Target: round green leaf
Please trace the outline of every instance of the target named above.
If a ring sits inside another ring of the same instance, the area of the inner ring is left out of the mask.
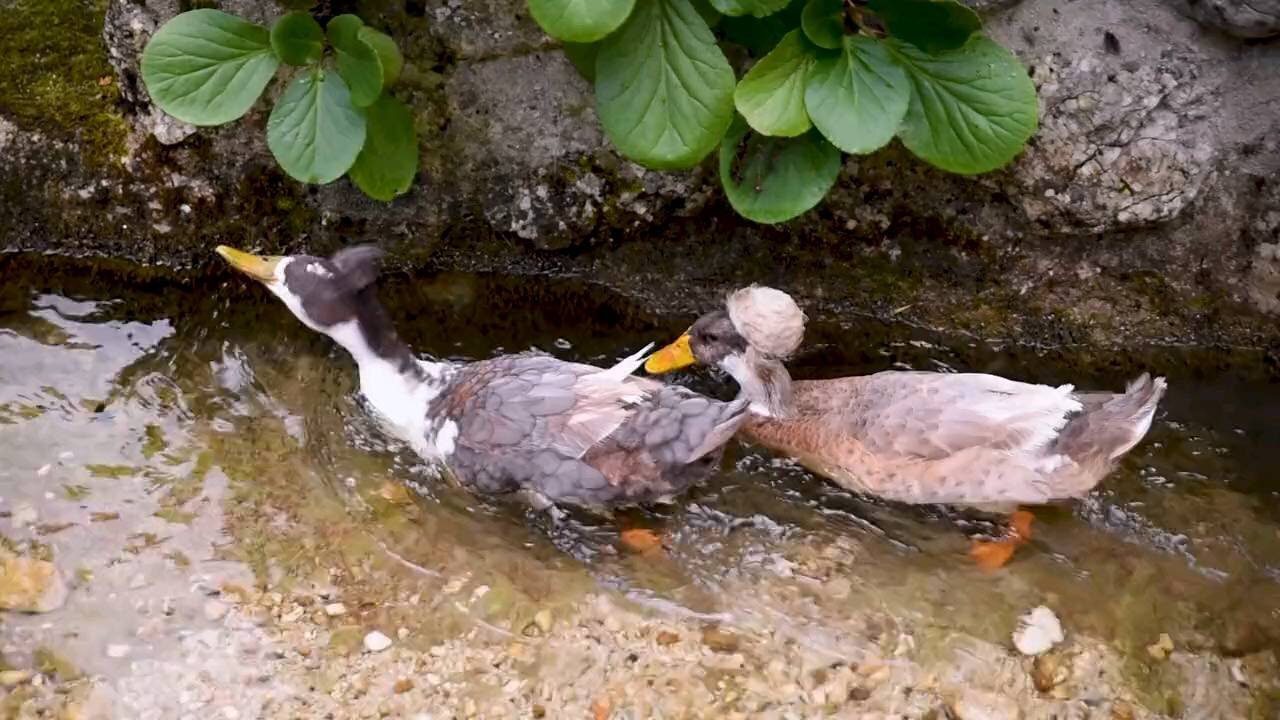
[[[631,14],[636,0],[527,0],[530,13],[547,34],[564,41],[583,43],[599,40],[616,30]]]
[[[220,125],[241,117],[252,107],[278,68],[279,61],[271,49],[270,34],[266,28],[217,10],[199,9],[177,15],[162,26],[148,42],[141,59],[142,76],[150,96],[162,110],[180,120],[197,125]]]
[[[816,60],[814,49],[798,28],[787,34],[772,51],[751,68],[737,86],[734,97],[737,109],[753,129],[766,135],[792,137],[802,134],[812,126],[804,102],[805,88],[809,73]]]
[[[807,211],[820,202],[836,181],[841,167],[841,153],[814,131],[795,138],[778,138],[755,134],[740,117],[734,121],[720,148],[720,177],[728,199],[738,213],[751,220],[763,223],[776,223],[789,220]]]
[[[413,182],[418,166],[418,141],[412,113],[400,100],[385,94],[367,109],[367,132],[364,145],[348,173],[353,182],[368,196],[378,200],[389,201],[408,190]]]
[[[896,134],[907,111],[911,95],[911,87],[904,72],[881,41],[861,35],[844,36],[840,55],[819,60],[810,75],[805,94],[805,104],[812,122],[826,138],[842,151],[855,154],[866,154],[885,146]]]
[[[787,6],[791,0],[710,0],[713,7],[724,15],[735,16],[751,15],[758,18],[763,18],[781,10]]]
[[[349,89],[340,75],[318,69],[295,77],[275,106],[268,120],[267,134],[268,146],[282,168],[292,177],[302,182],[324,184],[337,179],[351,167],[366,141],[366,118],[364,112],[352,106]]]
[[[870,0],[868,7],[883,20],[891,36],[912,44],[930,53],[935,53],[958,48],[965,44],[969,37],[982,28],[981,19],[972,9],[953,0]]]
[[[352,102],[358,107],[366,107],[374,102],[381,93],[383,85],[383,70],[377,52],[360,38],[360,30],[365,26],[358,16],[351,14],[344,14],[332,18],[327,25],[327,35],[336,52],[337,60],[337,70],[349,88]]]
[[[936,55],[927,54],[909,43],[890,41],[887,45],[906,72],[912,88],[910,104],[898,135],[906,147],[919,157],[942,169],[961,174],[976,174],[996,169],[1012,161],[1038,127],[1038,101],[1035,88],[1026,70],[1008,50],[984,36],[976,36],[961,48]]]
[[[599,118],[608,136],[625,156],[653,169],[682,169],[694,166],[716,147],[733,117],[734,74],[707,25],[688,0],[646,0],[640,3],[622,28],[602,41],[596,63],[596,90]]]
[[[843,0],[809,0],[804,9],[801,21],[804,32],[811,42],[826,49],[839,49],[844,32],[845,9]]]
[[[302,66],[314,63],[322,57],[324,49],[324,31],[308,11],[295,11],[286,14],[278,19],[272,27],[270,37],[271,45],[279,59],[288,64],[296,66]]]
[[[403,67],[403,57],[395,41],[388,35],[371,27],[366,26],[360,28],[357,36],[377,54],[382,72],[383,88],[391,87],[398,78]]]

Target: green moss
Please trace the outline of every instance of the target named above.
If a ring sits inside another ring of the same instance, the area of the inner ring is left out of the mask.
[[[6,66],[0,77],[0,112],[20,125],[78,141],[91,162],[102,163],[123,154],[126,125],[117,108],[119,93],[114,72],[108,62],[102,35],[107,0],[14,0],[0,3],[0,57],[4,57]]]

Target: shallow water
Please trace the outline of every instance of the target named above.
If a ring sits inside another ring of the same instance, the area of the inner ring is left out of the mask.
[[[57,625],[42,616],[4,617],[6,656],[46,643],[95,674],[121,671],[105,648],[143,635],[125,608],[163,613],[165,599],[215,575],[275,589],[341,584],[354,604],[380,608],[379,600],[406,591],[437,597],[443,588],[486,587],[481,613],[440,603],[431,610],[380,609],[424,646],[478,624],[519,629],[542,607],[556,607],[603,585],[659,612],[714,618],[746,626],[791,625],[802,640],[820,645],[852,632],[894,639],[891,630],[857,625],[864,610],[884,611],[923,632],[925,655],[957,631],[1005,644],[1020,612],[1041,602],[1056,609],[1065,626],[1112,642],[1155,703],[1177,690],[1145,649],[1167,632],[1177,645],[1237,656],[1280,646],[1280,440],[1273,418],[1280,390],[1267,368],[1192,349],[1074,362],[1070,351],[1033,353],[863,321],[813,327],[807,352],[792,366],[797,377],[821,377],[899,368],[990,371],[1020,379],[1116,390],[1145,356],[1170,378],[1170,392],[1148,438],[1089,499],[1037,511],[1034,541],[1003,571],[986,576],[965,561],[968,535],[994,529],[987,519],[934,508],[907,508],[852,495],[752,448],[732,448],[721,475],[673,507],[623,513],[614,520],[578,515],[559,527],[534,512],[475,497],[440,482],[411,453],[382,437],[355,400],[353,363],[326,339],[305,329],[263,290],[231,276],[118,287],[75,266],[46,268],[35,258],[0,257],[0,510],[3,535],[45,544],[72,581],[72,596]],[[388,279],[383,295],[405,338],[420,352],[436,357],[475,358],[536,347],[567,359],[605,364],[680,331],[690,319],[654,317],[604,290],[579,282],[448,274]],[[660,557],[632,555],[618,546],[618,527],[640,525],[664,532],[669,550]],[[689,374],[678,379],[727,398],[733,389],[718,378]],[[169,650],[156,640],[137,652],[162,655]]]

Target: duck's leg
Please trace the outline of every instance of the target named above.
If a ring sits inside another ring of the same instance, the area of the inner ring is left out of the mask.
[[[1017,510],[1009,515],[1007,534],[1004,538],[993,541],[974,541],[970,550],[969,555],[980,568],[990,571],[1000,568],[1010,560],[1018,547],[1029,542],[1031,535],[1031,526],[1034,516],[1029,511]]]

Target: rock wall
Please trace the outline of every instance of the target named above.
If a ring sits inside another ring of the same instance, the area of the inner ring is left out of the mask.
[[[59,48],[78,40],[85,71],[66,82],[97,102],[71,119],[56,105],[32,112],[29,91],[0,84],[0,248],[114,256],[173,267],[208,266],[214,243],[323,251],[351,241],[378,241],[393,247],[405,265],[586,275],[667,309],[695,310],[734,285],[758,280],[790,288],[820,314],[866,312],[946,329],[1045,343],[1214,342],[1267,346],[1280,338],[1272,318],[1280,304],[1280,0],[973,0],[993,35],[1023,58],[1040,88],[1042,129],[1011,168],[979,178],[959,178],[932,170],[898,147],[847,162],[835,192],[816,211],[783,226],[758,226],[736,218],[723,199],[710,163],[690,173],[653,173],[625,161],[612,151],[598,124],[591,89],[515,0],[328,1],[334,12],[354,9],[399,39],[408,62],[398,94],[413,106],[423,144],[422,172],[410,193],[390,204],[369,201],[345,180],[318,189],[282,177],[265,146],[265,103],[230,127],[197,130],[154,109],[138,77],[137,58],[154,28],[179,11],[179,0],[76,0],[102,21],[101,32],[62,33]],[[279,10],[250,0],[222,0],[222,8],[263,21]],[[35,13],[56,0],[0,0],[5,15]],[[0,33],[0,58],[19,51]]]

